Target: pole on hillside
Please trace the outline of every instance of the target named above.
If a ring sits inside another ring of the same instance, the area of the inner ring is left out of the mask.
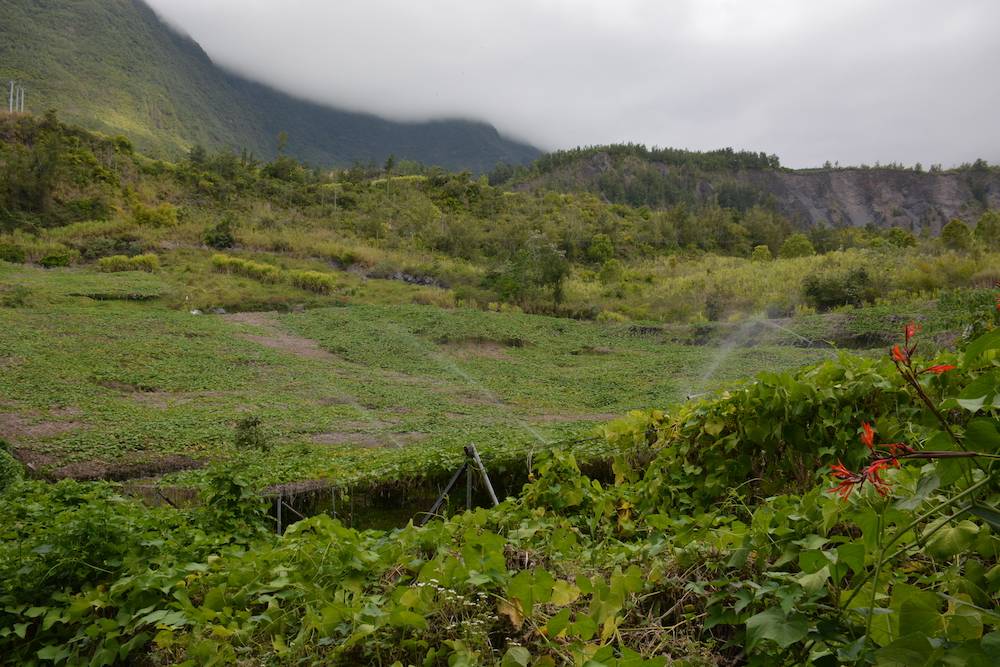
[[[461,476],[469,467],[469,463],[466,462],[455,472],[444,489],[439,495],[435,502],[427,513],[421,519],[419,525],[423,527],[438,512],[448,494]]]
[[[276,509],[277,533],[279,536],[283,534],[282,515],[282,496],[280,492],[277,498]]]
[[[500,505],[496,495],[484,465],[481,460],[480,456],[474,444],[470,444],[465,449],[466,455],[473,460],[480,473],[492,501],[494,506]]]
[[[473,475],[473,471],[470,466],[466,466],[466,500],[467,510],[471,510],[472,506]]]
[[[14,96],[15,84],[14,80],[10,80],[9,86],[9,113],[14,113]]]
[[[25,103],[26,91],[27,90],[22,87],[21,92],[21,106],[20,111],[23,113],[25,109]]]

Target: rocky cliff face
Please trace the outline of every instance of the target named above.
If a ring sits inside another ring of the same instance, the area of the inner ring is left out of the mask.
[[[918,233],[925,229],[935,234],[951,219],[958,218],[972,225],[986,208],[1000,209],[1000,170],[984,166],[945,172],[919,172],[903,169],[877,168],[716,170],[708,171],[689,166],[679,166],[627,156],[615,158],[604,152],[597,152],[540,173],[535,172],[513,186],[517,190],[548,189],[563,191],[589,191],[608,201],[663,209],[678,203],[701,204],[716,202],[725,207],[744,208],[757,204],[773,207],[801,227],[808,227],[824,223],[839,226],[899,226]]]
[[[836,225],[864,226],[871,224],[878,226],[900,226],[917,232],[926,229],[936,234],[944,224],[955,217],[973,224],[985,208],[1000,208],[1000,174],[988,171],[973,171],[930,173],[883,169],[838,169],[830,170],[744,172],[737,175],[738,181],[770,195],[779,211],[801,224],[814,225],[824,222]]]

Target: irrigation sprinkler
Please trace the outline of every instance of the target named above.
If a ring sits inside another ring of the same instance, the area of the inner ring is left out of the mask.
[[[474,444],[470,444],[464,448],[466,457],[461,467],[455,472],[430,509],[423,515],[419,521],[420,526],[426,525],[431,519],[436,516],[452,489],[464,473],[466,474],[466,503],[467,509],[471,509],[472,503],[473,470],[478,470],[494,506],[500,505],[485,467]]]

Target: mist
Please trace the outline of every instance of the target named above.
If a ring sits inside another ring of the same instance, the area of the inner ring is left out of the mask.
[[[1000,3],[982,0],[948,2],[888,0],[827,3],[782,0],[748,3],[726,1],[578,0],[441,0],[433,2],[288,0],[147,0],[172,25],[193,37],[218,64],[293,94],[344,109],[371,112],[397,121],[457,117],[487,121],[503,133],[547,149],[625,141],[702,150],[726,146],[778,154],[786,166],[809,167],[828,161],[848,164],[897,162],[952,165],[981,158],[1000,163],[1000,78],[995,74],[1000,61]]]

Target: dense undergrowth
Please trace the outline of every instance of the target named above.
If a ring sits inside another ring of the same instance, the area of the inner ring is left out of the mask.
[[[625,453],[615,459],[613,484],[601,484],[582,475],[572,455],[555,451],[535,457],[531,482],[497,508],[389,532],[352,530],[325,515],[298,522],[280,537],[269,534],[262,506],[232,471],[213,470],[203,506],[190,510],[149,509],[122,497],[114,486],[12,481],[1,498],[0,642],[8,659],[24,664],[55,662],[102,664],[121,662],[220,664],[243,660],[288,664],[549,665],[730,664],[995,664],[1000,655],[997,605],[1000,589],[996,457],[1000,444],[1000,332],[993,317],[964,349],[931,362],[916,355],[914,327],[889,358],[869,359],[847,355],[794,373],[765,373],[746,385],[681,407],[673,414],[637,411],[605,428],[607,442]]]
[[[125,137],[105,138],[62,124],[51,114],[43,119],[11,117],[0,120],[0,260],[54,267],[96,264],[109,271],[130,268],[121,257],[145,257],[142,270],[160,269],[183,294],[183,307],[252,309],[260,306],[287,307],[297,302],[351,297],[349,283],[359,279],[388,279],[424,288],[406,297],[444,307],[513,308],[541,314],[608,320],[724,321],[765,313],[771,318],[860,306],[882,300],[893,303],[925,301],[942,290],[987,287],[999,276],[1000,213],[969,213],[977,221],[974,232],[958,221],[943,239],[919,238],[908,230],[819,226],[803,231],[764,201],[748,203],[723,196],[655,208],[609,203],[587,192],[506,191],[481,179],[413,165],[408,174],[362,167],[327,172],[311,169],[285,156],[264,163],[247,156],[196,150],[176,165],[135,153]],[[202,279],[218,250],[235,256],[234,261],[278,265],[274,270],[315,272],[280,281],[261,274],[264,287],[247,286],[234,295]],[[682,154],[683,159],[727,160],[738,154]]]

